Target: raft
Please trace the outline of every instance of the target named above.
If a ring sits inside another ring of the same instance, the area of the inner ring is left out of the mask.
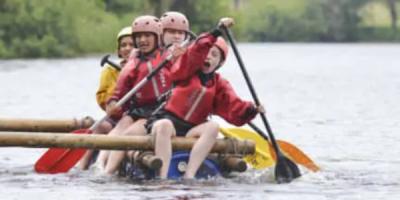
[[[22,119],[10,119],[0,118],[0,147],[14,146],[44,148],[60,148],[81,149],[135,150],[141,152],[140,159],[132,157],[127,157],[121,166],[119,173],[122,176],[132,177],[130,179],[151,179],[156,178],[155,172],[162,166],[161,160],[151,155],[154,148],[152,139],[148,136],[134,137],[130,138],[124,137],[87,134],[66,134],[64,133],[87,127],[93,124],[93,120],[88,117],[81,120],[72,119],[62,120]],[[262,169],[274,166],[276,163],[276,156],[269,142],[254,132],[248,130],[243,128],[221,128],[220,132],[229,139],[222,140],[218,139],[210,154],[198,171],[197,178],[207,178],[215,176],[229,176],[233,172],[245,172],[249,166],[255,169]],[[189,152],[196,139],[194,138],[179,138],[174,137],[172,143],[174,152],[170,166],[169,174],[169,178],[173,179],[180,178],[185,171],[189,156]],[[294,145],[286,141],[278,140],[277,142],[282,149],[283,153],[295,162],[312,171],[316,172],[320,170],[319,166],[314,163],[307,155]]]
[[[153,155],[154,145],[152,136],[111,136],[91,134],[76,134],[32,132],[0,132],[0,147],[22,147],[51,148],[90,149],[127,150],[136,150],[137,155],[127,157],[121,166],[119,172],[120,175],[129,177],[134,180],[151,179],[156,178],[156,171],[161,168],[162,164],[161,160]],[[246,171],[247,167],[246,163],[242,160],[243,156],[255,154],[255,142],[248,140],[240,140],[229,138],[223,139],[218,139],[212,148],[211,153],[203,163],[197,173],[196,178],[207,178],[221,175],[226,176],[234,171],[241,172]],[[172,141],[173,154],[168,175],[172,179],[178,179],[184,174],[189,157],[189,152],[196,141],[196,138],[174,137]]]
[[[75,119],[61,120],[25,119],[0,119],[0,139],[0,146],[50,147],[76,148],[101,149],[138,150],[138,155],[125,158],[118,171],[119,175],[135,180],[147,180],[156,178],[156,173],[162,165],[161,159],[155,157],[152,150],[151,138],[136,137],[129,142],[123,140],[117,137],[110,137],[102,135],[92,135],[62,134],[81,128],[86,128],[93,124],[93,120],[88,117],[79,120]],[[255,148],[254,144],[250,141],[238,140],[230,138],[226,138],[217,142],[213,151],[203,163],[196,174],[196,178],[203,179],[218,176],[228,177],[233,172],[245,172],[248,166],[242,157],[254,154]],[[172,156],[168,177],[171,179],[180,179],[185,172],[190,154],[191,145],[195,142],[194,138],[178,138],[175,139],[176,148]],[[57,134],[44,134],[44,132],[51,132]],[[94,156],[91,160],[95,160]]]

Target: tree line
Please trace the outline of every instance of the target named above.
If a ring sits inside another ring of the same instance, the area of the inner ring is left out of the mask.
[[[249,42],[361,42],[365,41],[388,42],[396,42],[400,40],[400,36],[398,32],[398,22],[399,0],[300,0],[292,1],[270,0],[168,0],[66,0],[0,0],[0,58],[53,57],[65,57],[80,56],[92,53],[110,52],[115,50],[116,44],[115,38],[117,33],[122,27],[129,26],[135,17],[144,14],[151,14],[159,16],[165,11],[173,10],[185,13],[190,21],[192,30],[197,33],[209,30],[215,25],[220,17],[227,16],[235,17],[236,22],[234,32],[238,40]],[[386,16],[387,22],[373,19],[381,15]]]

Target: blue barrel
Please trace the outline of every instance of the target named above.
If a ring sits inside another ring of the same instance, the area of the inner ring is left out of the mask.
[[[178,151],[173,153],[168,174],[168,178],[171,179],[178,179],[180,178],[184,175],[189,158],[190,154],[190,152],[184,151]],[[207,179],[207,178],[220,175],[220,170],[217,163],[214,161],[210,159],[206,159],[202,164],[197,172],[196,177],[198,179]]]
[[[122,176],[128,176],[132,180],[147,180],[156,178],[157,172],[153,170],[145,168],[142,166],[134,163],[124,162],[119,170],[119,174]],[[191,152],[183,151],[178,151],[173,153],[171,160],[170,167],[168,173],[168,179],[179,179],[184,175],[189,158]],[[210,177],[218,176],[221,174],[219,166],[215,161],[210,159],[206,159],[202,164],[198,170],[196,176],[197,179],[206,179]]]

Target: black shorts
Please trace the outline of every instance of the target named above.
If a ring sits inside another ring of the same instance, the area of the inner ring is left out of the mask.
[[[165,119],[169,119],[173,124],[176,131],[176,136],[186,136],[187,132],[192,128],[196,125],[194,125],[184,121],[176,116],[174,114],[163,109],[161,109],[159,110],[151,116],[149,118],[145,126],[148,132],[149,133],[150,133],[154,123],[158,120]]]
[[[127,111],[127,115],[131,117],[133,120],[137,120],[142,118],[146,118],[146,119],[150,117],[153,113],[159,106],[159,104],[152,104],[154,105],[150,105],[139,107],[134,107],[130,108],[128,112]]]

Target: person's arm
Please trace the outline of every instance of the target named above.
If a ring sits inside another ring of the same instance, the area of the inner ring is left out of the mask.
[[[233,124],[237,126],[241,126],[250,121],[255,117],[259,110],[253,103],[249,101],[245,101],[238,97],[229,83],[229,82],[218,75],[217,80],[217,91],[214,103],[214,113],[222,117],[228,122]]]
[[[135,72],[136,72],[135,68],[137,64],[135,59],[130,59],[126,65],[122,69],[117,79],[117,81],[113,94],[107,101],[107,103],[106,110],[109,115],[118,114],[125,108],[126,108],[126,103],[122,108],[118,108],[114,105],[125,96],[133,86],[134,82],[135,82],[136,76]]]
[[[225,17],[220,19],[217,26],[212,30],[210,32],[201,34],[191,46],[187,50],[184,54],[180,56],[180,57],[172,67],[171,72],[173,81],[180,81],[185,80],[189,78],[201,69],[207,56],[209,51],[216,41],[218,37],[222,36],[222,31],[219,29],[223,26],[228,27],[228,28],[234,25],[234,19]]]
[[[203,65],[209,51],[215,42],[217,37],[210,33],[205,33],[200,35],[198,39],[192,44],[188,48],[186,52],[182,55],[177,60],[171,68],[171,73],[172,81],[180,81],[185,80],[192,76],[199,70],[200,70]]]

